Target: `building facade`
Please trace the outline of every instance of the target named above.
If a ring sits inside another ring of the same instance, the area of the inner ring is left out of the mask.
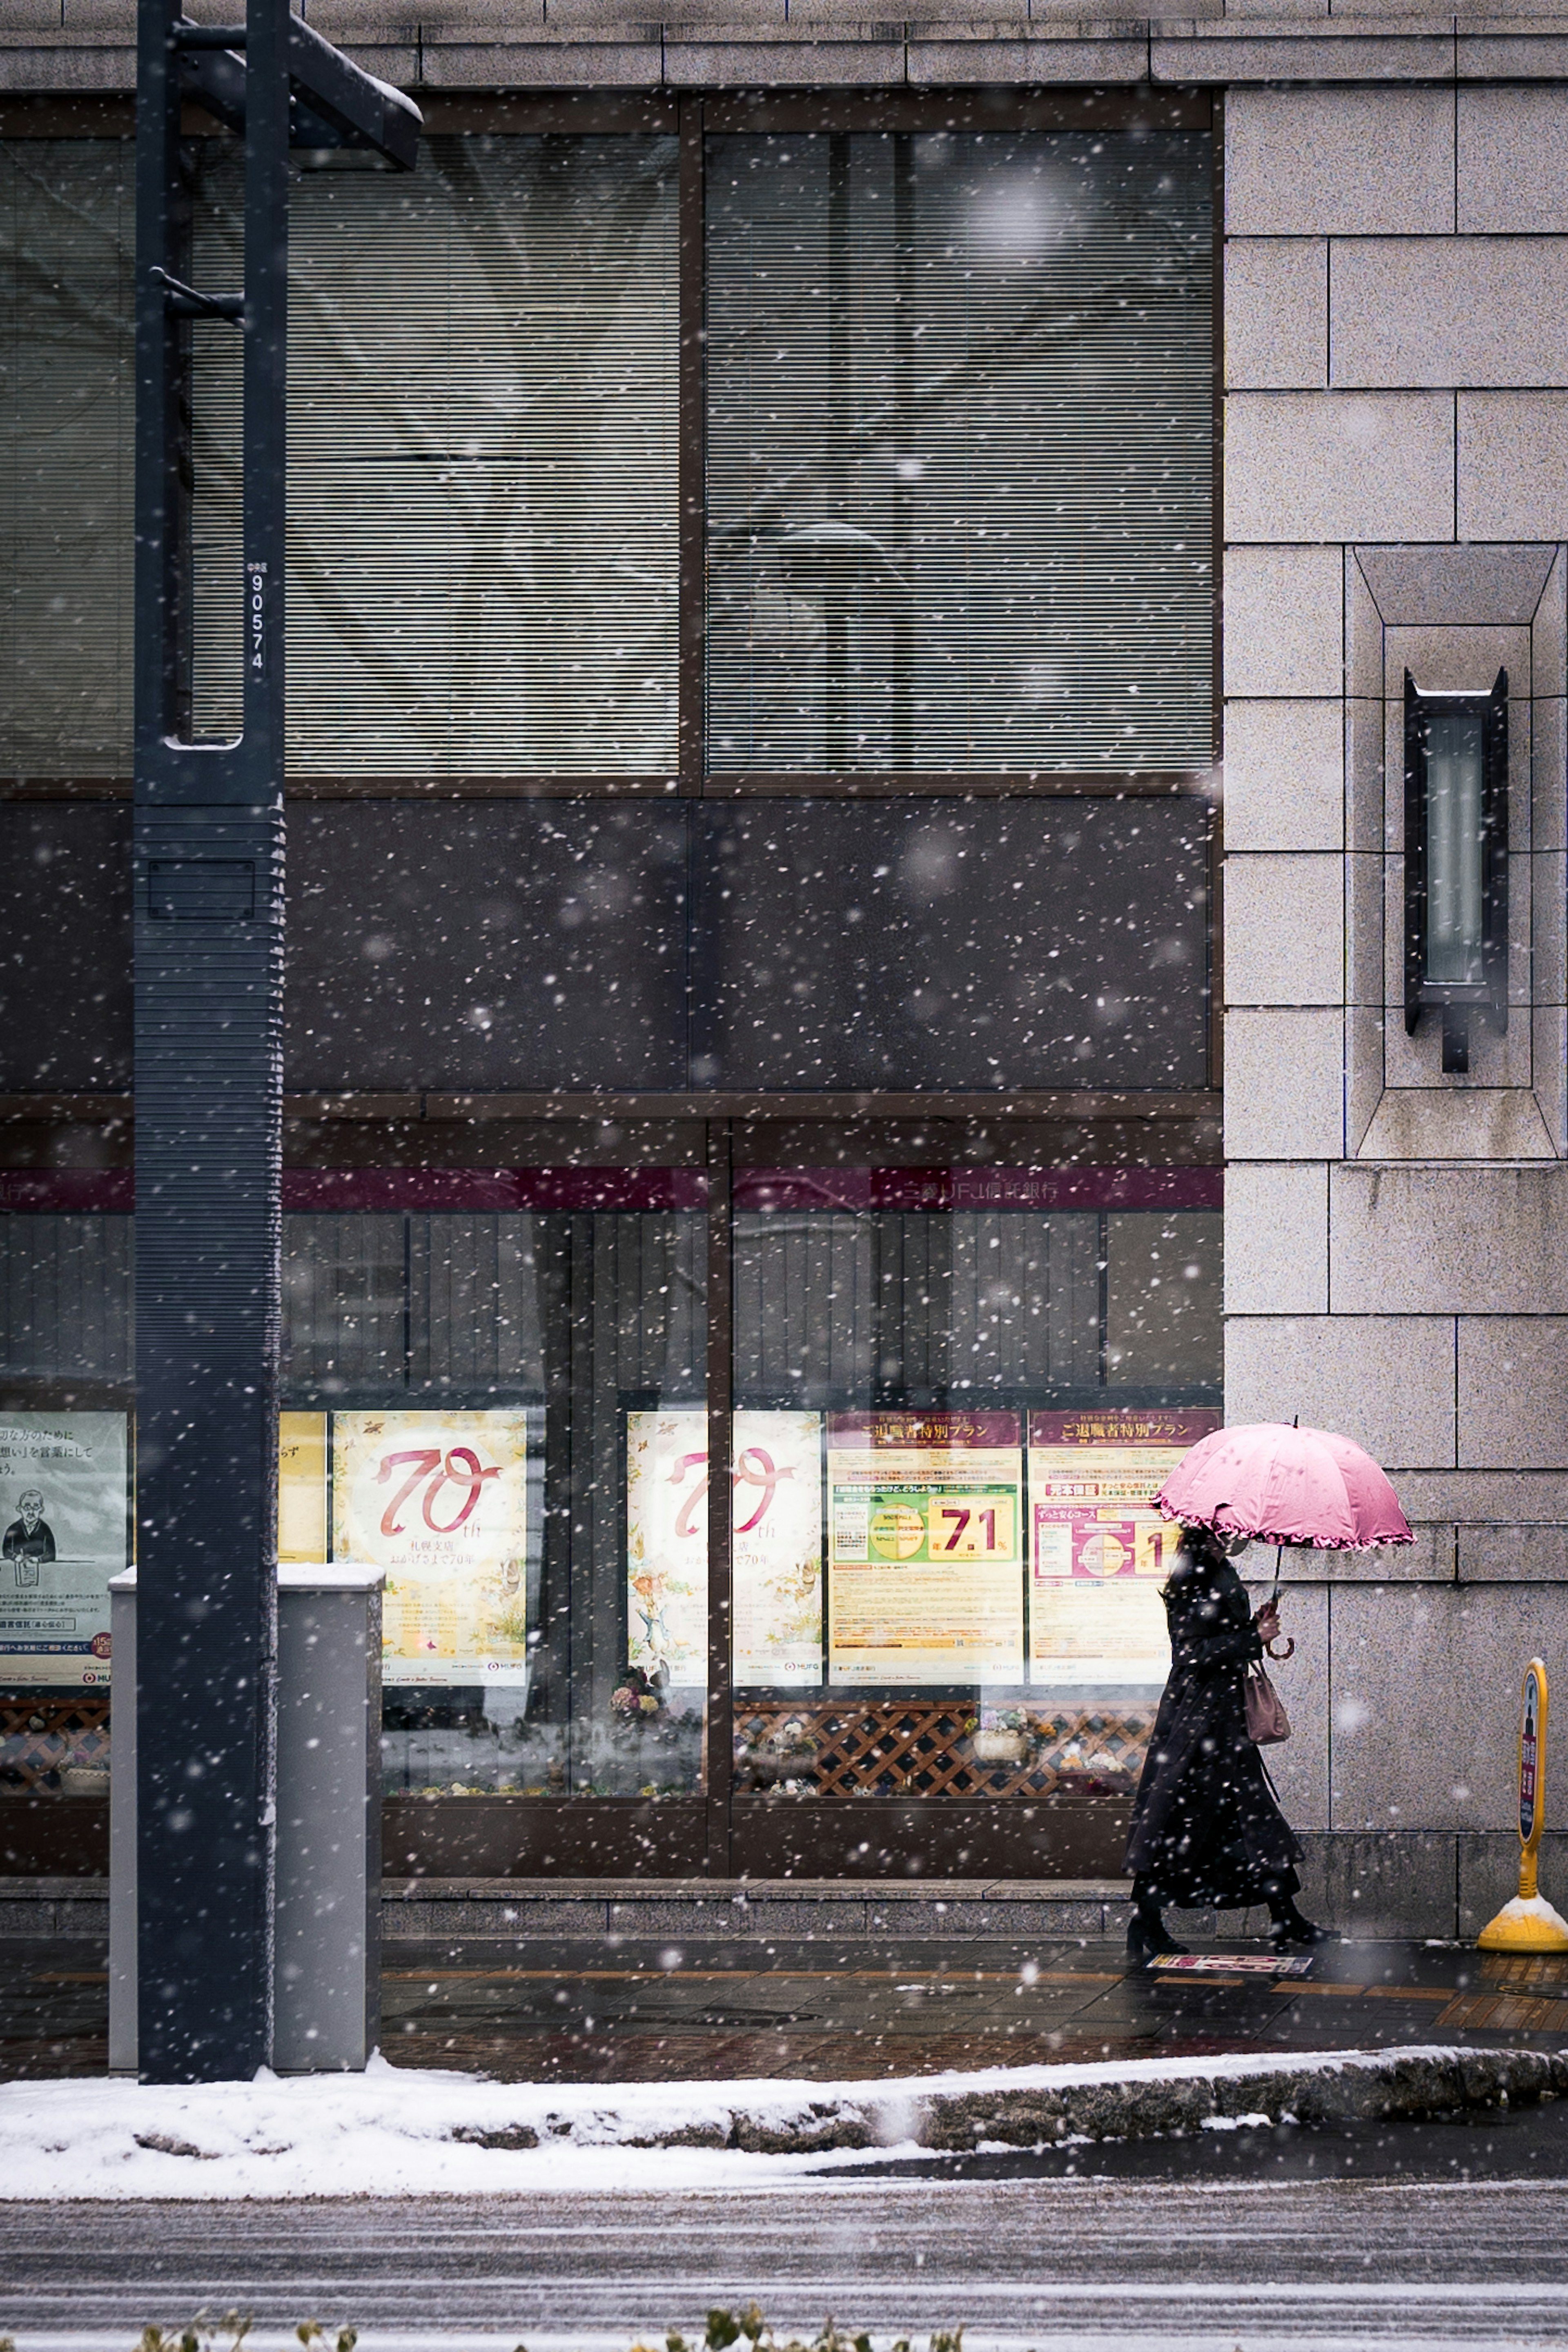
[[[647,26],[620,9],[312,0],[310,21],[422,104],[428,134],[412,180],[301,154],[292,194],[290,698],[283,1552],[379,1559],[392,1577],[385,1700],[388,1869],[430,1877],[1074,1880],[1113,1876],[1156,1686],[1160,1539],[1143,1504],[1162,1464],[1221,1415],[1342,1428],[1387,1465],[1418,1537],[1408,1553],[1287,1557],[1290,1740],[1276,1770],[1319,1907],[1344,1926],[1473,1931],[1510,1890],[1516,1681],[1568,1633],[1568,1410],[1556,1402],[1568,1306],[1557,1224],[1568,1149],[1568,28],[1547,17],[1236,13],[1102,26],[984,0],[897,26],[722,1]],[[16,0],[0,31],[7,641],[1,654],[11,1017],[5,1040],[5,1868],[20,1875],[99,1868],[110,1666],[90,1591],[122,1535],[130,1420],[129,566],[130,0]],[[1406,824],[1423,709],[1495,693],[1488,986],[1458,1024],[1412,980]],[[221,732],[237,677],[233,352],[216,326],[195,335],[188,625],[192,725]],[[234,142],[192,110],[190,195],[206,283],[233,247]]]

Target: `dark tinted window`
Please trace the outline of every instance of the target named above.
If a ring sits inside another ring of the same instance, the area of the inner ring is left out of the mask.
[[[598,803],[380,803],[294,806],[289,812],[286,1085],[302,1092],[350,1087],[419,1089],[679,1088],[685,1083],[684,923],[687,844],[680,810]]]
[[[1205,810],[1194,800],[1118,802],[863,803],[775,802],[701,812],[694,971],[694,1080],[708,1087],[819,1089],[1201,1086],[1205,1081]]]
[[[24,1093],[115,1093],[130,1088],[132,1055],[130,809],[116,805],[13,804],[0,808],[0,895],[6,1018],[0,1025],[0,1091]]]

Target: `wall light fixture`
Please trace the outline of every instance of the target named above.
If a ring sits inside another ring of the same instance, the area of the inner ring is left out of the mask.
[[[1489,693],[1422,691],[1405,672],[1405,1028],[1414,1035],[1424,1010],[1441,1008],[1443,1073],[1468,1073],[1471,1015],[1479,1008],[1498,1034],[1506,1032],[1508,1007],[1508,679],[1500,669]]]

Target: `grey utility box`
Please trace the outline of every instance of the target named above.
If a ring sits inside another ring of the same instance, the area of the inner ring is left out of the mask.
[[[382,1571],[328,1563],[279,1567],[273,2065],[281,2072],[363,2070],[379,2033],[380,1790]],[[127,1703],[111,1707],[110,2065],[118,2074],[137,2070],[136,1710]],[[123,1692],[136,1687],[135,1573],[112,1580],[111,1642],[116,1682]]]
[[[382,1571],[344,1565],[287,1566],[279,1569],[279,1622],[274,2065],[280,2072],[363,2069],[379,2033]]]

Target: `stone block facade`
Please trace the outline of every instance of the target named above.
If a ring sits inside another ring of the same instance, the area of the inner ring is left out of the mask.
[[[1415,1933],[1468,1931],[1510,1889],[1513,1706],[1520,1668],[1534,1651],[1568,1675],[1568,19],[1518,7],[1425,18],[1367,4],[1347,18],[1268,0],[1092,23],[1045,0],[941,0],[920,21],[874,22],[831,0],[688,0],[655,20],[607,0],[309,0],[302,13],[372,70],[413,89],[902,88],[982,84],[1204,87],[1224,92],[1224,734],[1227,1417],[1317,1422],[1348,1431],[1387,1465],[1419,1534],[1408,1556],[1289,1559],[1286,1614],[1300,1648],[1280,1680],[1300,1729],[1278,1768],[1289,1810],[1310,1836],[1310,1889],[1332,1915]],[[1402,686],[1483,688],[1500,667],[1510,677],[1512,861],[1508,1034],[1477,1033],[1468,1076],[1444,1076],[1434,1021],[1405,1035],[1402,990]],[[133,0],[11,0],[0,18],[0,91],[126,93],[133,81]],[[658,1931],[697,1930],[677,1906]]]
[[[1227,1108],[1227,1414],[1237,1420],[1299,1414],[1355,1434],[1387,1464],[1417,1526],[1418,1544],[1405,1560],[1296,1559],[1286,1611],[1315,1660],[1282,1670],[1303,1718],[1321,1705],[1327,1756],[1296,1799],[1328,1910],[1418,1932],[1473,1932],[1510,1878],[1513,1689],[1530,1654],[1564,1660],[1568,1423],[1563,1240],[1563,553],[1558,164],[1568,110],[1563,88],[1419,87],[1409,63],[1400,83],[1338,89],[1232,88],[1226,98],[1226,896]],[[1405,1034],[1403,968],[1403,678],[1428,689],[1485,691],[1500,667],[1510,678],[1511,888],[1507,1036],[1479,1035],[1467,1076],[1444,1076],[1434,1018]]]

